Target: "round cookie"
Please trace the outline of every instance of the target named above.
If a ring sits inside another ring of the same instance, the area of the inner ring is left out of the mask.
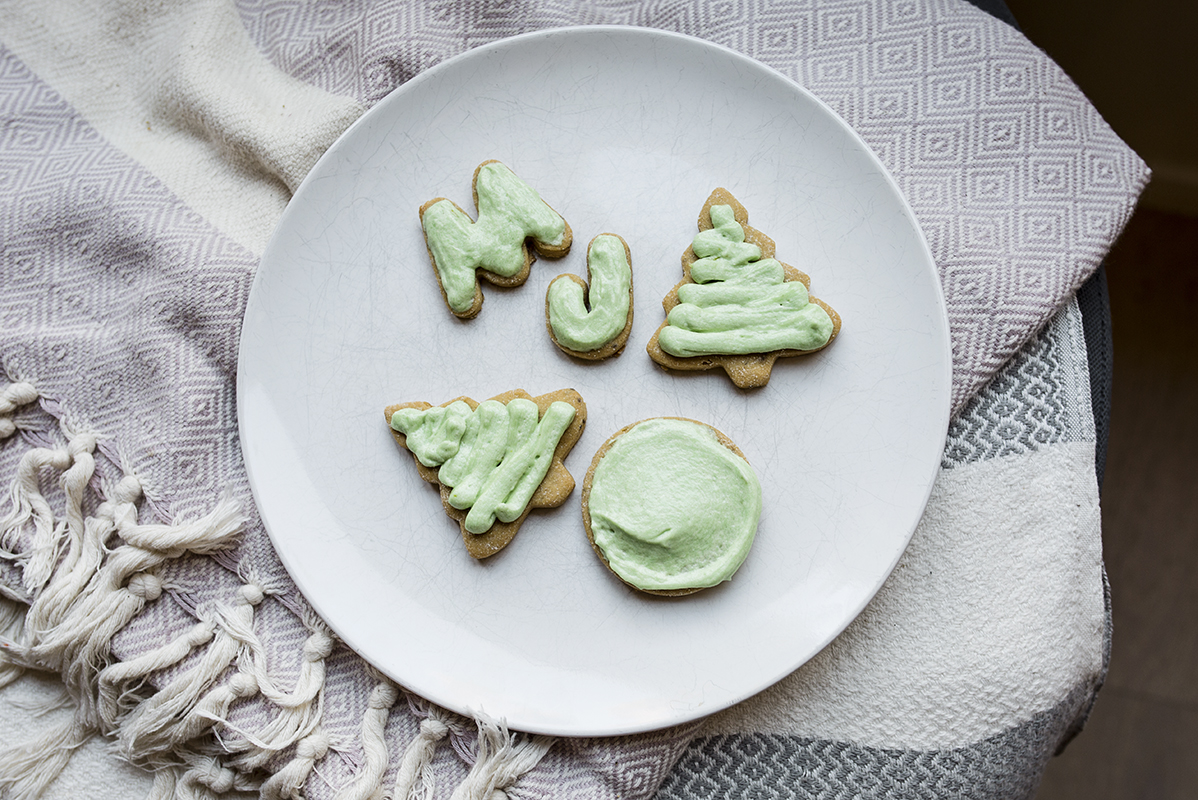
[[[678,417],[659,417],[639,421],[618,431],[599,448],[585,477],[582,490],[582,508],[585,531],[597,556],[620,580],[639,591],[666,596],[688,595],[730,579],[746,558],[756,533],[762,505],[761,485],[743,454],[725,434],[704,423]]]

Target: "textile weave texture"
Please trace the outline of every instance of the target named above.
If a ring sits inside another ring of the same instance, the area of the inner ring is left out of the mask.
[[[1014,29],[960,0],[841,0],[459,3],[254,0],[153,3],[1,0],[0,10],[0,310],[0,481],[13,489],[0,529],[0,587],[7,598],[31,610],[7,635],[26,661],[61,673],[78,708],[74,724],[41,744],[60,754],[94,729],[113,736],[125,757],[159,770],[161,792],[255,787],[266,797],[363,798],[429,783],[434,796],[481,796],[498,787],[513,797],[645,798],[732,795],[749,786],[762,797],[1031,796],[1047,756],[1087,710],[1104,672],[1105,612],[1085,345],[1073,292],[1093,273],[1129,217],[1149,174],[1061,70]],[[881,157],[912,206],[939,268],[952,332],[954,423],[927,515],[894,575],[862,616],[816,659],[765,693],[701,723],[625,738],[548,740],[503,732],[441,711],[381,678],[333,636],[288,579],[255,513],[238,446],[234,389],[240,323],[258,259],[293,188],[341,130],[395,87],[446,58],[508,35],[565,25],[602,23],[653,27],[698,36],[754,57],[806,87],[839,113]],[[0,776],[16,795],[44,785],[47,770],[14,768]]]

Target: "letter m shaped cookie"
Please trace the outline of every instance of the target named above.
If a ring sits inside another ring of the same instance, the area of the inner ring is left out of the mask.
[[[572,234],[570,227],[562,217],[540,198],[538,193],[499,161],[486,161],[476,169],[473,179],[473,198],[479,217],[475,222],[456,204],[445,198],[431,199],[420,208],[420,217],[430,258],[436,271],[444,298],[452,313],[465,320],[479,314],[483,299],[478,277],[483,277],[495,285],[510,287],[521,285],[526,281],[534,258],[530,246],[543,256],[553,258],[564,256],[570,249]]]

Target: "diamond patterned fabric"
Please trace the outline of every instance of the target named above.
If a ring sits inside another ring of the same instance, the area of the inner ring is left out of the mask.
[[[1018,601],[996,575],[1028,571],[1033,603],[1056,623],[1054,636],[1029,637],[1008,664],[981,625],[947,645],[978,683],[1022,685],[1018,664],[1046,677],[1017,698],[981,696],[952,720],[920,716],[948,684],[931,646],[907,652],[880,632],[903,624],[903,597],[923,597],[912,571],[948,568],[931,546],[901,563],[890,594],[822,660],[782,683],[767,710],[750,702],[706,723],[619,739],[561,740],[511,786],[511,797],[651,798],[748,792],[761,797],[905,796],[920,797],[1004,785],[1015,797],[1033,790],[1047,753],[1087,707],[1102,671],[1103,589],[1097,551],[1096,493],[1092,491],[1094,431],[1074,291],[1093,273],[1130,215],[1149,174],[1058,67],[1012,28],[959,0],[726,0],[479,3],[252,0],[162,3],[0,2],[0,387],[32,386],[37,399],[0,398],[0,475],[6,487],[33,473],[48,510],[14,500],[1,529],[0,585],[6,597],[49,610],[48,590],[29,585],[29,571],[55,530],[64,536],[55,553],[87,565],[87,531],[121,530],[109,545],[146,533],[147,526],[211,520],[187,547],[145,547],[142,571],[95,573],[122,577],[111,595],[76,586],[77,595],[129,614],[112,635],[87,640],[100,657],[83,659],[78,642],[46,656],[65,676],[84,717],[140,764],[173,753],[172,780],[219,788],[264,786],[263,796],[360,797],[395,786],[414,741],[432,743],[423,774],[445,798],[469,776],[478,759],[480,728],[388,687],[359,657],[337,644],[291,583],[256,517],[238,445],[234,388],[240,320],[263,245],[299,176],[351,121],[405,80],[470,47],[529,30],[576,24],[634,24],[696,35],[755,57],[808,88],[845,118],[882,158],[915,211],[940,271],[952,331],[954,424],[941,468],[945,489],[929,505],[928,537]],[[982,558],[950,532],[999,523],[1029,470],[1042,477],[1048,511],[1025,526],[1066,555],[1056,566]],[[835,687],[877,687],[867,665],[885,664],[913,702],[859,718]],[[85,710],[116,672],[88,672],[88,663],[158,665],[126,684],[111,718]],[[246,511],[241,536],[224,540],[216,513],[222,499]],[[157,723],[185,718],[194,733],[166,742]],[[93,633],[104,628],[68,604],[59,613]],[[118,503],[126,476],[136,477],[141,501]],[[21,473],[35,451],[62,462]],[[242,696],[230,688],[236,675],[253,676],[254,690]],[[1057,635],[1083,643],[1068,658],[1056,652]],[[76,491],[58,484],[76,466],[85,481]],[[196,643],[167,656],[198,625]],[[975,509],[969,487],[984,487]],[[807,701],[794,686],[816,687]]]

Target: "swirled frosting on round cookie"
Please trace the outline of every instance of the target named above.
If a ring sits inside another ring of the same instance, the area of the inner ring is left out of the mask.
[[[753,470],[729,438],[703,423],[677,418],[655,418],[639,422],[615,434],[596,454],[583,488],[583,521],[595,550],[611,570],[628,585],[651,593],[684,594],[716,585],[731,578],[747,557],[756,533],[762,505],[761,486]]]

